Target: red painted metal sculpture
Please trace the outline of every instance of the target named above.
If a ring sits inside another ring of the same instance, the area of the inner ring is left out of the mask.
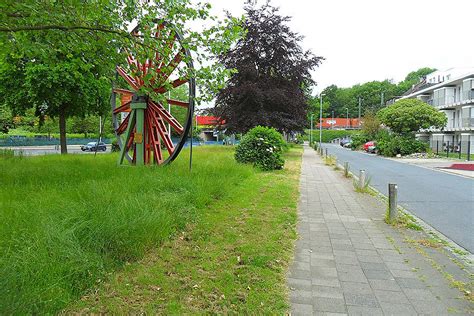
[[[121,87],[114,88],[111,99],[113,122],[120,150],[119,164],[123,163],[125,157],[132,165],[155,164],[166,164],[172,161],[178,156],[186,141],[192,125],[194,108],[195,80],[192,76],[193,65],[189,50],[183,46],[184,40],[181,34],[169,23],[156,21],[151,33],[152,43],[161,43],[155,46],[145,45],[139,48],[147,50],[148,58],[140,62],[137,54],[127,50],[127,64],[116,66],[117,77],[122,83]],[[170,97],[175,89],[185,85],[187,85],[185,100],[174,99]],[[130,34],[138,38],[145,36],[138,25]],[[181,111],[180,120],[173,116],[172,107],[185,108]],[[129,89],[122,88],[125,84]]]

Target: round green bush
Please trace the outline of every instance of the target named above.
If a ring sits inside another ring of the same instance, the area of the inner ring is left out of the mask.
[[[398,154],[403,156],[408,155],[414,153],[425,153],[428,149],[428,144],[421,141],[417,140],[413,137],[408,136],[392,135],[386,135],[386,136],[377,141],[377,147],[380,154],[386,156],[392,157]]]
[[[285,145],[281,134],[273,128],[257,126],[244,135],[240,143],[236,148],[235,157],[236,161],[240,163],[249,163],[263,170],[270,170],[281,169],[284,164],[284,160],[282,157],[282,152]]]

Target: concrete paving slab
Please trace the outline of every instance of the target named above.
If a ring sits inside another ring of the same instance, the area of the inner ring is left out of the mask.
[[[456,274],[463,274],[451,259],[443,257],[443,252],[429,248],[423,256],[412,244],[406,243],[404,233],[384,223],[383,218],[386,206],[375,198],[367,194],[360,194],[354,191],[351,181],[345,179],[329,167],[325,165],[312,149],[305,147],[303,159],[300,189],[302,195],[299,204],[299,222],[297,226],[300,238],[296,244],[295,259],[289,271],[288,282],[292,315],[300,314],[305,315],[415,315],[420,314],[443,315],[449,313],[461,313],[474,312],[473,305],[464,299],[463,293],[452,288],[444,276],[434,267],[429,259],[434,258],[450,271]]]

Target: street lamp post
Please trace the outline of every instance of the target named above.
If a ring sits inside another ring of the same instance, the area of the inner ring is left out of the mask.
[[[348,128],[349,124],[348,112],[348,108],[346,106],[346,130]]]
[[[332,116],[331,129],[334,129],[335,122],[334,121],[334,111],[332,111]]]
[[[359,101],[358,116],[358,125],[360,129],[361,123],[361,105],[362,99],[363,98],[359,97]]]
[[[322,140],[322,112],[323,96],[326,94],[320,93],[320,109],[319,130],[320,131],[319,136],[320,137],[319,142],[319,148],[321,148]]]
[[[311,114],[310,121],[311,121],[310,126],[310,136],[309,138],[310,142],[310,146],[312,146],[313,140],[313,120],[314,114]]]

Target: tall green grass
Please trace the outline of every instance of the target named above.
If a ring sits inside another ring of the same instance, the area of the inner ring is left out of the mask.
[[[201,210],[212,202],[232,193],[233,188],[254,173],[251,167],[234,163],[232,149],[216,147],[204,147],[195,150],[193,169],[190,174],[187,166],[186,151],[173,165],[162,167],[116,167],[116,155],[99,155],[95,157],[87,155],[49,156],[26,158],[21,159],[0,157],[0,314],[53,313],[58,311],[112,271],[127,263],[141,258],[145,252],[171,237],[188,223],[197,219]]]

